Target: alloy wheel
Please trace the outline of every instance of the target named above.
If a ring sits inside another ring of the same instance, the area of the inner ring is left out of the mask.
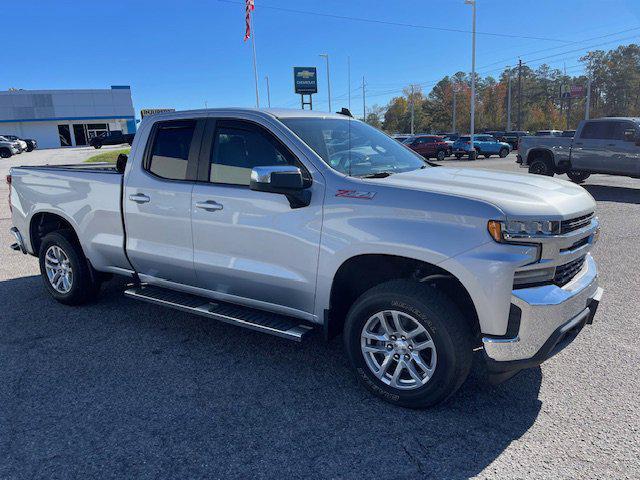
[[[375,314],[368,319],[361,332],[361,350],[368,368],[379,380],[393,388],[408,390],[416,389],[425,385],[433,376],[437,363],[436,347],[432,338],[425,327],[412,316],[404,312],[393,310],[384,310]]]
[[[45,267],[47,276],[52,287],[58,292],[64,294],[68,293],[71,289],[73,285],[73,270],[71,266],[69,258],[62,248],[56,245],[52,245],[47,250],[45,254]]]

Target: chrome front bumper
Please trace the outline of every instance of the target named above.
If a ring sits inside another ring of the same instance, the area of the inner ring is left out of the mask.
[[[509,362],[517,366],[520,361],[525,369],[528,365],[526,361],[533,360],[538,364],[555,353],[554,346],[564,337],[566,333],[592,321],[598,303],[604,290],[598,287],[596,264],[591,255],[587,254],[583,268],[565,287],[551,285],[513,290],[511,300],[519,315],[519,327],[514,338],[500,338],[484,337],[482,341],[487,359],[494,362]]]

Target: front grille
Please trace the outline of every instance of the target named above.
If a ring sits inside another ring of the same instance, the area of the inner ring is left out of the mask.
[[[571,281],[582,268],[584,264],[585,260],[585,256],[582,256],[566,264],[556,267],[556,270],[553,281],[554,284],[561,287],[565,285]]]
[[[566,220],[561,221],[561,228],[560,233],[565,234],[577,230],[586,226],[590,223],[594,213],[592,212],[588,214],[578,217],[572,219]]]

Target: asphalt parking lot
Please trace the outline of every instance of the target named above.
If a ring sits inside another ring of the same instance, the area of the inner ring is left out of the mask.
[[[0,479],[43,478],[395,478],[640,478],[640,279],[640,180],[594,175],[583,185],[597,200],[603,235],[593,254],[599,263],[601,283],[605,291],[595,325],[585,329],[572,345],[539,368],[528,370],[498,387],[486,386],[475,373],[449,403],[424,412],[399,409],[376,399],[359,387],[347,363],[340,339],[327,344],[318,337],[303,345],[124,298],[120,279],[107,283],[98,302],[84,307],[65,307],[53,301],[41,286],[36,259],[9,250],[11,224],[4,181],[0,188]],[[96,153],[91,147],[71,150],[42,150],[0,160],[0,172],[4,178],[9,166],[22,164],[73,163]],[[508,158],[460,162],[448,159],[444,164],[517,171],[512,154]]]

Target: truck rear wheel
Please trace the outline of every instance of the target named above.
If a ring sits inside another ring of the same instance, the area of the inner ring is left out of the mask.
[[[501,148],[499,152],[499,156],[500,158],[504,158],[508,156],[509,152],[509,149],[507,148]]]
[[[554,176],[553,168],[549,161],[545,158],[538,157],[533,159],[529,165],[529,170],[528,168],[529,173],[547,176]]]
[[[446,400],[457,391],[467,377],[472,363],[472,341],[469,328],[458,308],[450,299],[434,288],[409,280],[393,280],[374,287],[363,294],[352,306],[346,318],[344,341],[350,362],[356,371],[360,383],[374,394],[391,403],[410,408],[426,408]]]
[[[568,174],[567,175],[572,182],[579,184],[584,182],[590,175],[590,173],[584,172],[574,171],[570,171],[566,173]]]
[[[0,158],[10,158],[12,155],[12,151],[7,148],[3,148],[1,149],[0,150]]]
[[[61,230],[46,235],[42,240],[39,253],[39,260],[41,275],[46,288],[55,300],[61,303],[69,305],[79,305],[94,299],[99,291],[100,283],[96,275],[91,274],[91,268],[80,246],[72,233],[66,230]]]

